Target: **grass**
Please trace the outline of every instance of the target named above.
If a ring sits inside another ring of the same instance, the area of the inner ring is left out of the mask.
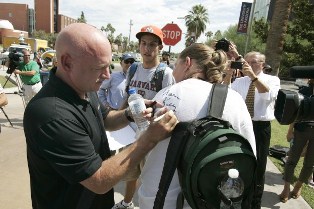
[[[8,81],[6,84],[7,78],[5,78],[5,77],[0,75],[0,83],[2,87],[4,86],[4,88],[8,88],[15,87],[17,86],[12,83],[13,82]],[[12,76],[10,76],[14,78],[13,79],[15,78]],[[6,83],[5,87],[4,85]]]
[[[277,121],[273,121],[272,124],[272,130],[271,134],[272,134],[270,146],[276,145],[280,145],[288,147],[290,146],[286,139],[286,134],[288,129],[288,125],[280,125]],[[304,199],[311,207],[312,208],[314,208],[314,189],[305,184],[303,184],[302,190],[301,194]],[[302,168],[304,159],[305,158],[301,157],[296,167],[294,175],[294,183],[296,182]],[[271,157],[270,158],[271,160],[279,170],[283,173],[284,171],[284,167],[283,162],[275,158]]]

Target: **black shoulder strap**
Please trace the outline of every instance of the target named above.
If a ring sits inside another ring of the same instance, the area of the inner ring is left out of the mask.
[[[217,84],[213,84],[210,94],[210,99],[211,97],[209,104],[208,115],[213,117],[221,119],[223,112],[227,95],[228,91],[228,86],[224,84],[220,84],[216,83]]]
[[[162,83],[164,75],[165,70],[167,66],[165,63],[161,62],[157,67],[152,78],[150,82],[155,84],[156,90],[156,92],[159,92],[163,87],[162,88]]]
[[[138,64],[138,62],[134,62],[130,67],[128,71],[128,73],[125,85],[126,87],[125,92],[126,90],[127,95],[128,93],[129,87],[131,80],[133,77],[138,67],[139,62]]]
[[[177,166],[181,158],[182,153],[185,148],[188,138],[186,134],[188,129],[187,127],[190,122],[179,122],[173,131],[167,150],[165,161],[159,185],[158,191],[155,198],[154,205],[153,209],[162,209],[163,207],[165,198]],[[210,94],[209,111],[209,115],[215,117],[221,118],[228,90],[228,86],[221,84],[213,84]]]
[[[183,137],[186,135],[187,130],[188,122],[179,122],[176,126],[172,133],[172,137],[171,138],[168,146],[164,165],[161,177],[159,184],[158,192],[157,192],[155,200],[153,209],[162,209],[163,207],[165,198],[172,179],[176,169],[181,157],[181,155],[185,147],[187,141],[187,137]]]

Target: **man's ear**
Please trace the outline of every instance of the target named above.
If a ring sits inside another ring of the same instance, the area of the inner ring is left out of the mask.
[[[159,45],[159,50],[162,50],[163,49],[163,45],[161,45],[163,44]]]
[[[70,55],[69,54],[65,54],[61,56],[61,61],[60,65],[61,64],[63,69],[65,70],[63,71],[71,71],[72,65],[72,59]]]

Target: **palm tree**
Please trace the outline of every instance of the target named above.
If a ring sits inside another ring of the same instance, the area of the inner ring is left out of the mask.
[[[206,24],[209,23],[208,12],[206,8],[202,5],[200,4],[192,7],[192,10],[189,11],[189,14],[184,17],[186,23],[185,23],[187,27],[187,31],[190,37],[191,36],[195,35],[195,41],[199,38],[201,34],[205,32],[206,28]]]
[[[266,43],[265,56],[266,54],[266,62],[271,65],[274,70],[273,74],[278,75],[279,71],[280,62],[282,58],[283,48],[285,35],[286,35],[289,17],[291,9],[291,0],[276,0],[275,5],[274,11]]]

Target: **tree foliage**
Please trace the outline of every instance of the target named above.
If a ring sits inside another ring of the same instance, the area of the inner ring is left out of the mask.
[[[83,11],[81,11],[81,15],[78,19],[77,18],[78,22],[82,23],[86,23],[88,21],[86,19]]]
[[[284,60],[283,64],[286,68],[296,65],[313,65],[314,63],[314,5],[310,4],[308,0],[295,0],[292,4],[292,12],[291,14],[292,20],[288,26],[288,36],[286,37],[286,41],[284,47],[285,54],[284,55]]]
[[[289,77],[289,70],[292,66],[301,65],[314,65],[314,14],[314,5],[309,2],[309,0],[293,0],[292,3],[290,17],[287,29],[287,35],[285,36],[283,48],[283,55],[280,64],[279,77]],[[253,25],[254,32],[257,34],[258,39],[265,43],[265,39],[268,35],[269,31],[267,30],[270,26],[268,22],[264,22],[260,20]],[[271,60],[271,57],[267,58]]]
[[[46,40],[48,41],[48,45],[49,47],[54,48],[54,45],[57,37],[57,33],[46,33],[46,32],[42,30],[37,30],[39,31],[34,30],[32,34],[32,37],[39,39]]]
[[[287,33],[288,22],[291,9],[291,4],[292,0],[276,0],[275,3],[274,7],[274,11],[270,25],[266,42],[266,50],[265,48],[266,61],[272,68],[273,69],[272,74],[277,75],[278,75],[279,71],[280,63],[282,59],[283,50],[285,39],[285,37]]]
[[[185,25],[187,26],[186,45],[189,45],[190,42],[196,42],[197,40],[201,35],[201,34],[205,32],[206,28],[206,24],[209,24],[208,11],[203,5],[199,4],[192,7],[192,8],[189,12],[189,14],[185,16]]]

